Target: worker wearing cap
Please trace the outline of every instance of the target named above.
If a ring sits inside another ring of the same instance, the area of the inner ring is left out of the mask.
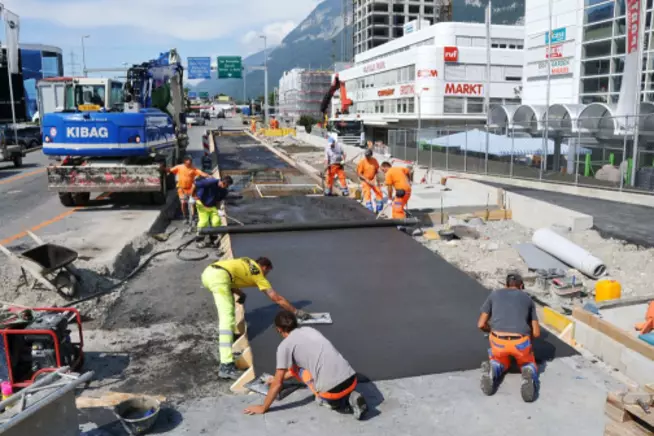
[[[195,180],[196,205],[198,214],[198,221],[197,228],[199,236],[201,230],[210,226],[215,228],[221,226],[221,220],[218,208],[220,204],[228,195],[228,188],[233,184],[233,180],[230,176],[226,176],[222,179],[217,179],[212,177],[204,178],[200,177]],[[206,240],[200,240],[198,247],[202,248],[206,247]]]
[[[188,155],[184,157],[183,164],[175,166],[167,170],[168,173],[176,174],[177,178],[177,185],[178,195],[180,200],[182,213],[183,217],[186,222],[191,222],[194,217],[194,210],[193,206],[195,202],[193,195],[194,187],[194,181],[198,176],[209,177],[209,175],[195,167],[192,162],[192,157]]]
[[[380,167],[378,161],[373,157],[373,153],[371,149],[367,149],[363,159],[361,159],[357,166],[357,174],[362,182],[361,186],[363,195],[364,205],[371,211],[376,211],[376,213],[380,213],[383,208],[382,198],[383,198],[382,192],[377,183],[377,175]],[[374,191],[376,209],[373,209],[372,194]]]
[[[349,192],[344,170],[345,153],[337,143],[333,136],[328,137],[328,145],[325,151],[325,163],[327,167],[326,172],[326,188],[324,194],[327,196],[332,195],[332,191],[335,177],[338,177],[341,187],[342,196],[348,196]]]
[[[490,346],[489,353],[490,361],[482,363],[482,376],[481,383],[482,391],[487,395],[492,395],[504,373],[509,369],[512,357],[521,369],[522,380],[521,389],[522,398],[526,402],[534,401],[539,386],[538,371],[532,345],[532,339],[540,336],[540,327],[537,316],[535,305],[529,295],[524,292],[524,285],[522,277],[516,273],[507,274],[505,289],[493,290],[481,308],[481,314],[478,321],[478,328],[489,333]]]
[[[281,390],[284,380],[294,378],[303,383],[312,391],[318,404],[345,413],[352,413],[355,419],[360,420],[368,408],[364,397],[355,390],[357,383],[357,375],[352,367],[325,336],[312,327],[299,327],[296,317],[292,312],[280,311],[275,318],[275,327],[283,339],[277,350],[275,375],[266,381],[270,386],[263,405],[249,406],[244,412],[250,415],[264,414],[268,411]]]
[[[300,319],[306,319],[310,317],[306,312],[297,309],[274,290],[266,277],[273,268],[271,261],[265,257],[261,257],[256,260],[246,257],[235,259],[218,261],[208,266],[203,272],[201,277],[203,286],[213,294],[218,313],[219,345],[220,363],[218,377],[237,380],[241,373],[235,366],[232,348],[234,339],[235,321],[235,296],[237,303],[244,304],[246,295],[241,288],[256,287],[263,292],[275,303],[284,309],[293,313]]]
[[[389,202],[392,206],[392,219],[402,219],[406,218],[406,213],[405,208],[411,196],[411,172],[409,168],[403,167],[394,167],[388,162],[383,162],[381,165],[382,172],[385,173],[385,181],[388,191],[388,196]]]

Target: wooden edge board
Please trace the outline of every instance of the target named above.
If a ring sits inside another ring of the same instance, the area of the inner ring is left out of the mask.
[[[573,317],[625,346],[630,349],[639,353],[649,359],[654,361],[654,346],[652,346],[625,331],[581,308],[577,307],[573,309]]]
[[[253,357],[252,349],[249,347],[243,351],[235,362],[238,369],[242,370],[246,370],[252,368],[252,355]]]
[[[99,397],[80,397],[76,398],[76,406],[78,409],[87,408],[92,408],[113,407],[124,401],[134,398],[143,397],[147,397],[154,398],[162,403],[166,401],[166,396],[157,396],[129,393],[108,392]]]
[[[636,422],[632,421],[628,421],[623,423],[619,423],[614,421],[609,421],[606,425],[604,433],[604,436],[650,436],[653,434],[651,432],[646,430],[639,426]]]
[[[230,391],[236,394],[246,394],[250,391],[245,387],[246,384],[251,382],[251,381],[255,380],[255,376],[254,367],[252,366],[243,373],[239,379],[234,382],[230,387]]]

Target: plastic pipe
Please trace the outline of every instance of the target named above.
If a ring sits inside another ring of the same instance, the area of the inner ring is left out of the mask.
[[[590,253],[566,238],[547,228],[543,228],[536,231],[533,236],[532,241],[535,246],[592,278],[596,279],[602,276],[606,273],[606,265],[599,259],[590,254]]]
[[[256,233],[298,231],[333,230],[342,229],[365,228],[391,227],[398,226],[411,226],[419,224],[418,218],[410,218],[408,219],[375,220],[343,221],[344,220],[335,221],[329,221],[306,223],[259,224],[240,226],[227,226],[199,229],[200,236],[209,235]]]

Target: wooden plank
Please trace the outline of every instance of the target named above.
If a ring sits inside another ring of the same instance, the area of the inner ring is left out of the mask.
[[[543,323],[544,323],[555,330],[560,333],[564,331],[568,326],[572,324],[572,321],[562,314],[548,307],[543,307]]]
[[[246,370],[252,367],[253,358],[252,351],[250,347],[249,347],[243,351],[239,357],[235,362],[237,368],[242,370]]]
[[[250,346],[247,334],[244,334],[236,340],[232,346],[232,349],[233,353],[241,353]]]
[[[76,405],[78,409],[88,408],[114,407],[123,401],[135,398],[146,396],[141,394],[109,392],[99,397],[80,397],[76,398]],[[161,402],[167,401],[165,396],[148,396],[146,397],[154,398]]]
[[[607,400],[605,404],[605,413],[607,417],[614,421],[622,423],[628,421],[632,419],[629,414],[624,408],[622,402],[617,395],[613,393],[609,393],[607,396]]]
[[[488,221],[498,221],[512,219],[512,214],[511,210],[503,209],[488,210],[490,211],[483,210],[472,213],[477,217],[482,218]]]
[[[579,308],[573,308],[573,317],[613,339],[631,349],[641,354],[651,360],[654,360],[654,347],[623,330],[608,322],[595,316],[589,312]]]
[[[255,376],[254,367],[251,367],[243,373],[240,378],[233,383],[230,387],[231,391],[236,394],[246,394],[250,391],[244,386],[248,383],[255,380]]]
[[[624,423],[619,423],[614,421],[610,421],[605,428],[604,436],[651,436],[652,434],[650,431],[646,430],[633,421],[629,421]]]

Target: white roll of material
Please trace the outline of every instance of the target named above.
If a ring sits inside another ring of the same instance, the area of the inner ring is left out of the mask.
[[[549,254],[592,278],[596,279],[602,276],[606,273],[606,266],[602,261],[571,241],[548,228],[544,228],[536,231],[532,237],[532,241],[535,246]]]

